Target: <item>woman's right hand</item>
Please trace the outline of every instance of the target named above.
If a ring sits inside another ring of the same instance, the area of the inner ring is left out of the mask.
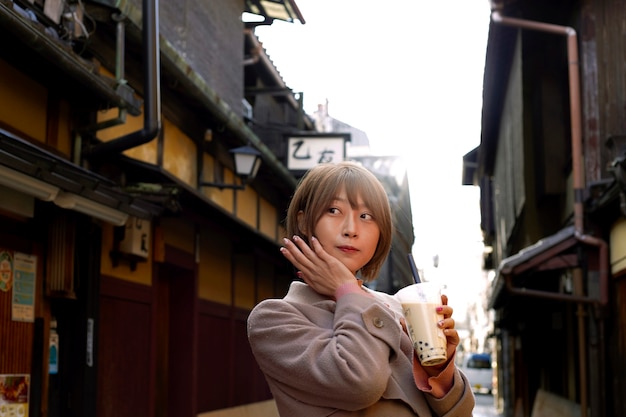
[[[298,276],[314,290],[320,294],[333,297],[338,287],[346,283],[355,281],[356,277],[352,273],[341,261],[327,253],[319,242],[315,237],[311,237],[311,247],[300,236],[294,236],[292,240],[284,238],[284,246],[280,248],[281,252],[294,266],[299,271]]]

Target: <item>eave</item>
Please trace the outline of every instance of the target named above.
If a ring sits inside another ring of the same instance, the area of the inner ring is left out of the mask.
[[[97,65],[82,58],[66,45],[58,41],[45,32],[43,26],[36,22],[26,20],[4,3],[0,1],[0,34],[2,34],[3,46],[0,56],[9,62],[35,78],[43,84],[58,88],[66,87],[76,83],[80,88],[64,88],[63,90],[94,109],[111,108],[117,107],[126,110],[129,114],[137,116],[141,113],[141,100],[135,98],[133,90],[126,85],[118,83],[115,79],[100,74]],[[40,70],[45,67],[45,71]]]

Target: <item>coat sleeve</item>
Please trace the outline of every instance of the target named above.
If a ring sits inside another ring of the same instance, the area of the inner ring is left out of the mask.
[[[347,294],[338,300],[334,313],[307,304],[293,304],[280,300],[265,300],[253,310],[248,320],[248,336],[255,357],[262,370],[284,393],[309,404],[346,410],[357,410],[365,408],[378,401],[385,390],[391,373],[389,362],[402,353],[399,349],[402,330],[393,313],[382,303],[360,294]]]
[[[468,381],[464,374],[457,369],[455,369],[452,389],[442,398],[438,398],[428,395],[426,397],[430,407],[433,409],[436,415],[444,417],[453,416],[472,416],[472,412],[475,406],[475,399]]]

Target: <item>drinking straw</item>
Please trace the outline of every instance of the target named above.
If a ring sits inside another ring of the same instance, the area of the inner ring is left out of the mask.
[[[421,281],[414,259],[411,253],[408,254],[408,259],[411,270],[415,283],[420,283]]]

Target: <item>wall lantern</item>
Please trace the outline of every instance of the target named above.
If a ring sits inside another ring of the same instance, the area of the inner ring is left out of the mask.
[[[227,188],[232,189],[245,189],[247,182],[252,180],[256,175],[261,164],[261,152],[250,146],[244,146],[229,150],[234,156],[235,174],[241,178],[241,184],[229,184],[210,182],[201,182],[200,186],[208,186],[217,187],[221,189]]]

